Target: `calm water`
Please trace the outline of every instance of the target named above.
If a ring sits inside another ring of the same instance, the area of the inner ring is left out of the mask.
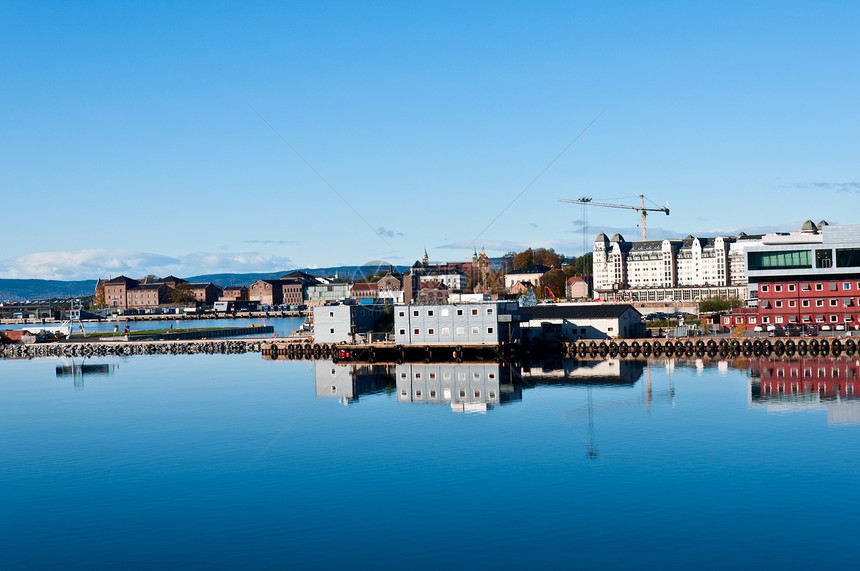
[[[788,366],[756,361],[705,367],[689,364],[607,362],[585,367],[555,361],[520,371],[498,366],[397,366],[354,369],[326,362],[263,361],[259,354],[155,356],[67,361],[50,359],[0,361],[0,568],[314,568],[333,569],[532,568],[853,567],[860,552],[853,538],[860,518],[857,484],[860,473],[860,401],[853,399],[858,362],[811,360]]]
[[[275,336],[284,337],[300,327],[304,319],[300,318],[239,318],[231,319],[223,318],[221,319],[198,319],[176,320],[169,319],[148,321],[94,322],[87,322],[83,324],[86,333],[112,332],[116,326],[121,332],[128,324],[130,331],[168,329],[172,326],[176,329],[195,328],[223,328],[246,327],[253,325],[268,325],[273,326]],[[8,329],[15,330],[40,326],[33,324],[5,324],[0,326],[0,330]]]

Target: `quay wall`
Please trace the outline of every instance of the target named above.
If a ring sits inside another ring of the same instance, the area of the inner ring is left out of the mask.
[[[261,352],[270,342],[266,340],[254,339],[234,339],[220,340],[207,340],[125,341],[97,342],[66,342],[0,345],[0,358],[12,359],[19,358],[120,356],[163,354],[234,354],[254,352]]]

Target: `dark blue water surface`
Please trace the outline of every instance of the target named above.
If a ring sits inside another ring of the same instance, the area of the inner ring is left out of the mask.
[[[284,318],[228,318],[206,319],[163,319],[143,321],[116,321],[85,322],[83,325],[85,334],[95,336],[99,333],[118,331],[123,331],[127,325],[130,331],[155,330],[174,328],[175,329],[200,328],[236,328],[249,327],[255,325],[267,325],[273,327],[273,333],[267,334],[266,337],[284,337],[300,327],[304,319],[292,317]],[[38,328],[40,324],[0,324],[0,330],[19,330],[25,328]],[[80,336],[80,331],[76,329],[72,332],[76,336]],[[61,323],[52,323],[47,326],[57,326]]]
[[[303,568],[326,569],[536,568],[853,567],[860,551],[854,537],[860,518],[860,407],[853,397],[855,361],[798,363],[796,388],[787,368],[784,388],[767,362],[704,366],[694,363],[547,363],[522,370],[490,365],[365,367],[356,369],[328,362],[264,361],[259,354],[157,356],[79,360],[0,360],[0,568]]]

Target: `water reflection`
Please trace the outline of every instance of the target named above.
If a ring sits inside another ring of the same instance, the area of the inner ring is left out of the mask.
[[[763,406],[770,412],[795,412],[807,410],[826,410],[828,424],[860,424],[860,361],[849,358],[807,358],[803,359],[750,359],[749,364],[750,393],[749,398],[751,406]]]
[[[56,377],[72,377],[75,388],[81,390],[84,388],[84,377],[105,376],[112,375],[117,367],[119,366],[115,364],[98,363],[86,364],[83,362],[78,363],[71,359],[66,359],[63,365],[56,365]]]
[[[559,360],[535,361],[516,366],[505,363],[486,362],[461,364],[447,363],[409,363],[393,365],[347,364],[321,360],[315,362],[314,370],[317,397],[337,398],[347,405],[356,401],[362,396],[392,390],[396,391],[397,401],[402,403],[448,405],[454,412],[471,413],[485,413],[497,406],[511,404],[522,400],[524,390],[535,390],[541,387],[564,385],[574,387],[633,387],[644,375],[645,383],[642,394],[613,404],[612,407],[639,405],[650,408],[655,397],[674,403],[674,389],[670,386],[655,395],[651,385],[651,366],[649,362],[617,359],[608,359],[597,361]],[[575,415],[580,411],[569,411]]]
[[[357,400],[363,395],[370,395],[386,391],[394,386],[394,376],[393,365],[364,365],[352,364],[348,365],[336,364],[332,361],[315,361],[314,372],[317,397],[338,398],[345,406]]]
[[[496,363],[476,363],[472,364],[401,364],[396,366],[396,385],[398,402],[449,405],[454,412],[474,413],[484,413],[498,404],[507,404],[522,399],[522,393],[520,371],[504,364]]]

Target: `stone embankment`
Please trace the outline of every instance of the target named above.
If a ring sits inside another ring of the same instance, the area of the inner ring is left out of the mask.
[[[261,352],[269,342],[258,339],[238,340],[225,340],[162,341],[77,343],[8,344],[0,346],[0,358],[76,357],[115,356],[166,354],[235,354],[253,352]]]

